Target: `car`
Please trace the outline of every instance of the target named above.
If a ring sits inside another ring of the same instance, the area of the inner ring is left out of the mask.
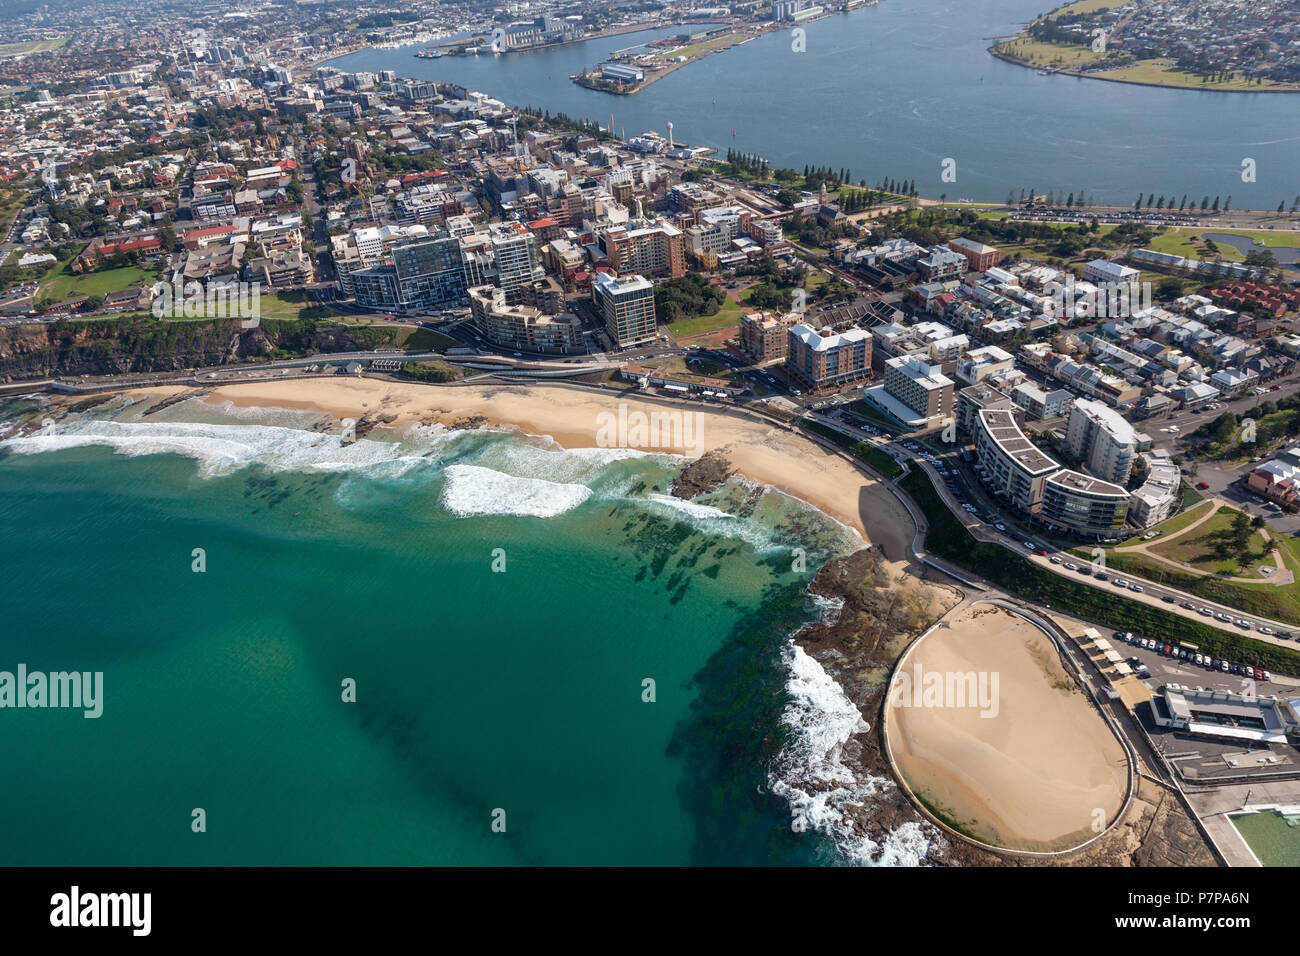
[[[1215,615],[1216,619],[1220,621],[1225,622],[1231,623],[1233,619],[1230,615],[1220,612]]]
[[[1160,652],[1167,656],[1171,654],[1172,650],[1172,646],[1168,644],[1164,644]]]
[[[1196,609],[1195,605],[1190,602],[1185,601],[1180,604],[1180,608],[1194,610]]]
[[[1225,659],[1219,662],[1219,669],[1224,672],[1228,672],[1228,663]]]
[[[1208,490],[1209,486],[1208,482],[1201,481],[1196,484],[1196,488],[1200,490]]]
[[[1181,649],[1178,651],[1178,655],[1181,660],[1186,661],[1191,658],[1191,654],[1185,649]]]
[[[1027,541],[1021,542],[1025,548],[1031,552],[1035,550],[1036,546],[1033,542]]]
[[[1272,682],[1272,676],[1270,672],[1265,669],[1262,673],[1262,680],[1266,682]]]
[[[1112,583],[1116,586],[1122,588],[1127,588],[1128,584],[1124,579],[1115,578]]]
[[[1079,566],[1072,562],[1065,562],[1063,565],[1064,568],[1070,570],[1079,570]]]
[[[1104,582],[1110,579],[1105,572],[1101,571],[1097,571],[1094,575],[1095,578]]]
[[[1204,607],[1198,608],[1198,613],[1204,616],[1209,616],[1213,614],[1210,608]]]
[[[1131,665],[1137,666],[1141,664],[1141,660],[1135,656],[1131,656],[1125,661]]]
[[[1258,629],[1261,634],[1273,635],[1276,633],[1273,629],[1263,625],[1261,625]]]
[[[1248,631],[1252,630],[1252,625],[1247,621],[1243,619],[1240,619],[1235,622],[1237,626],[1243,629]]]
[[[1293,638],[1292,632],[1286,631],[1280,631],[1275,635],[1281,639],[1286,639],[1288,640]]]
[[[1138,593],[1142,593],[1144,589],[1139,585],[1134,584],[1130,586],[1131,590]]]
[[[999,523],[995,525],[996,529],[1001,532],[1005,532],[1007,529],[1004,524]]]
[[[1166,594],[1161,597],[1162,601],[1169,604],[1175,603],[1175,598],[1171,595]]]
[[[1242,666],[1238,664],[1232,664],[1230,668],[1230,672],[1238,675],[1242,674]]]
[[[1057,556],[1051,556],[1050,559],[1051,563],[1058,564],[1062,564],[1062,559]]]
[[[1203,666],[1205,662],[1205,658],[1203,654],[1197,653],[1195,656],[1194,660],[1197,665]]]

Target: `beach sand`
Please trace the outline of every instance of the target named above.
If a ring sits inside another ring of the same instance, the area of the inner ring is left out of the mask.
[[[960,609],[955,617],[926,635],[898,670],[914,681],[919,666],[921,673],[998,673],[996,716],[981,717],[979,707],[919,706],[911,695],[903,707],[896,693],[886,703],[886,732],[898,768],[911,790],[968,833],[985,842],[1014,849],[1053,850],[1075,846],[1092,837],[1094,820],[1109,824],[1122,805],[1127,781],[1126,757],[1117,739],[1066,675],[1051,641],[1029,622],[1001,608],[981,605]]]
[[[602,424],[625,402],[629,414],[682,410],[700,415],[694,453],[722,449],[737,472],[754,481],[771,486],[807,502],[856,531],[864,540],[881,548],[892,571],[906,567],[914,526],[909,514],[889,490],[837,456],[798,434],[707,406],[674,406],[633,396],[624,397],[566,384],[435,387],[362,378],[261,381],[216,387],[204,399],[214,405],[315,410],[338,418],[367,419],[392,427],[413,423],[509,425],[533,435],[549,436],[565,448],[597,447]],[[175,395],[176,389],[142,389],[132,393],[141,397]],[[639,446],[646,450],[683,453],[683,447]]]

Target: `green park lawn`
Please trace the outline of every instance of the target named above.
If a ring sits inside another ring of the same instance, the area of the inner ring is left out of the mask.
[[[80,296],[103,296],[135,286],[155,282],[158,273],[156,269],[130,266],[77,275],[69,271],[66,261],[51,268],[42,281],[37,301],[42,305],[56,303]]]

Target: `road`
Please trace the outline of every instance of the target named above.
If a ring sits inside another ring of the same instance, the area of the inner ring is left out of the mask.
[[[1122,598],[1162,609],[1167,612],[1265,643],[1295,648],[1295,643],[1279,636],[1260,633],[1259,627],[1264,626],[1281,633],[1300,632],[1300,627],[1251,614],[1125,573],[1098,578],[1092,571],[1090,562],[1061,552],[1032,527],[1026,529],[1018,518],[1004,516],[974,479],[956,464],[957,454],[953,449],[934,450],[908,440],[920,450],[914,451],[901,442],[877,443],[897,460],[919,468],[929,476],[941,499],[958,521],[978,540],[996,544],[1050,572]],[[864,440],[867,436],[838,420],[838,410],[828,415],[814,413],[812,417],[844,434]],[[1233,623],[1243,619],[1250,624],[1250,630],[1222,620],[1217,615],[1228,615]],[[1042,546],[1049,554],[1040,556],[1026,546],[1026,541]],[[1116,579],[1139,584],[1141,592],[1115,584]],[[977,511],[973,514],[962,507],[963,503],[971,504]],[[951,477],[959,490],[955,493],[948,484]],[[1075,564],[1079,569],[1066,568],[1066,563]]]

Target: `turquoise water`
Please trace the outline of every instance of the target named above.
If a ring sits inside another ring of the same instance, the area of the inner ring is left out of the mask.
[[[1300,822],[1294,817],[1288,818],[1276,812],[1266,811],[1231,816],[1230,820],[1256,856],[1264,866],[1300,867]]]
[[[802,593],[818,562],[853,545],[841,527],[786,497],[735,483],[696,505],[659,499],[679,467],[673,459],[563,452],[545,440],[498,432],[374,434],[346,448],[300,414],[235,419],[188,402],[148,418],[121,401],[59,422],[50,435],[0,442],[0,553],[4,566],[0,669],[103,671],[104,715],[92,720],[73,710],[0,709],[0,758],[5,768],[0,860],[7,864],[637,864],[838,862],[834,827],[792,833],[790,805],[772,790],[773,768],[791,749],[788,634],[813,614]],[[0,420],[43,414],[31,402],[0,407]],[[810,549],[808,571],[793,573],[789,555],[795,544]],[[206,833],[190,829],[195,807],[206,812]],[[655,680],[656,701],[642,701],[644,679]],[[356,702],[340,699],[348,678],[356,682]],[[203,549],[206,571],[192,570],[194,549]],[[505,833],[491,828],[497,810],[504,810]]]

